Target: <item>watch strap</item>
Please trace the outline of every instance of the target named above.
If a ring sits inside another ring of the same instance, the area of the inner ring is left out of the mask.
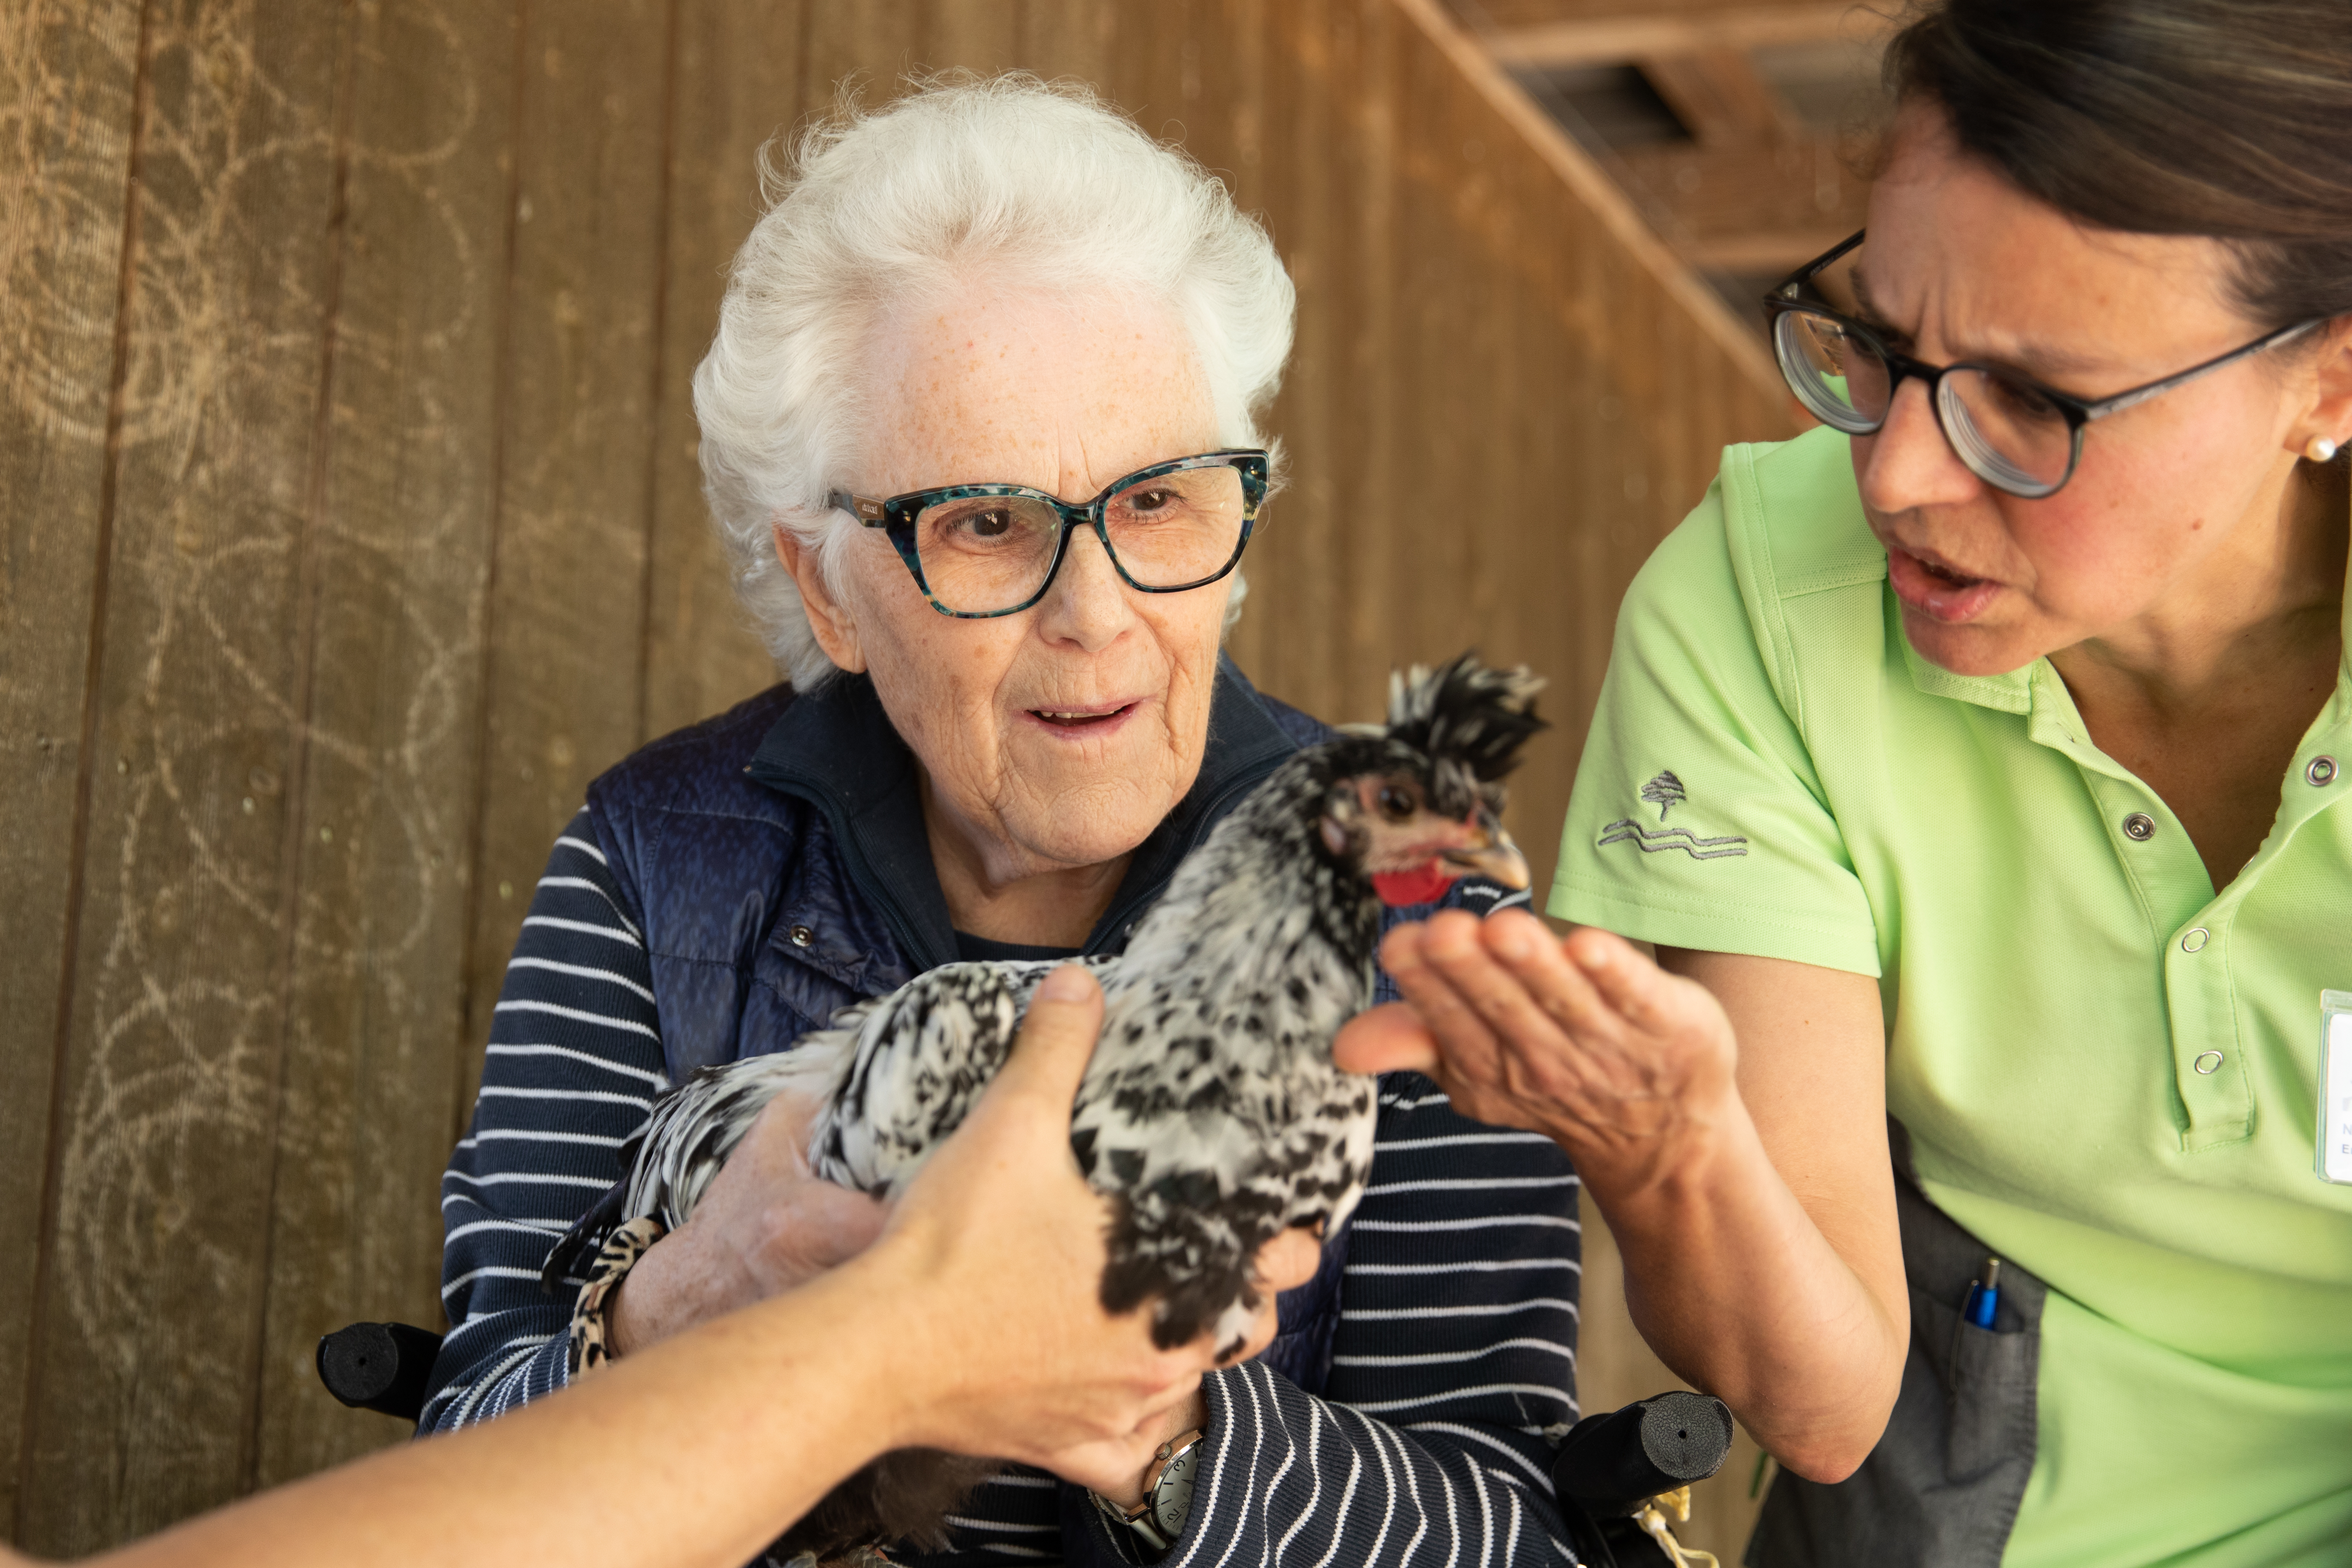
[[[1202,1443],[1206,1434],[1195,1427],[1160,1445],[1145,1474],[1140,1500],[1131,1508],[1123,1508],[1096,1494],[1089,1494],[1107,1519],[1126,1527],[1155,1554],[1166,1552],[1181,1531],[1181,1521],[1175,1531],[1164,1530],[1160,1516],[1162,1489],[1178,1460]]]

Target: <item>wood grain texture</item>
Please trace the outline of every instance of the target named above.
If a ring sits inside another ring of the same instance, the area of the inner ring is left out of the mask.
[[[758,0],[679,0],[676,78],[687,89],[675,94],[667,151],[668,213],[648,542],[643,738],[656,737],[718,711],[774,680],[772,665],[732,594],[727,561],[704,506],[690,388],[693,371],[711,342],[730,260],[761,212],[754,160],[763,145],[778,140],[777,154],[788,153],[793,132],[809,120],[800,68],[809,13],[804,5]]]
[[[1131,13],[1135,7],[1119,0],[1022,0],[1017,8],[1017,59],[1022,66],[1049,79],[1066,78],[1100,85],[1109,79],[1121,15]]]
[[[324,1395],[314,1371],[318,1338],[354,1318],[438,1323],[435,1281],[443,1235],[435,1199],[458,1106],[447,1060],[465,1021],[452,977],[465,965],[462,837],[473,811],[484,600],[490,565],[499,317],[486,283],[497,277],[508,187],[499,162],[509,132],[515,8],[481,0],[390,0],[357,10],[341,195],[342,263],[314,463],[319,566],[302,790],[302,886],[294,910],[260,1359],[247,1377],[254,1430],[247,1481],[265,1485],[303,1475],[400,1434],[395,1424],[352,1414]]]
[[[829,110],[844,79],[880,104],[926,69],[1019,68],[1083,80],[1214,169],[1267,225],[1299,289],[1297,350],[1267,426],[1287,444],[1291,479],[1253,549],[1234,653],[1266,689],[1334,720],[1372,717],[1391,664],[1477,647],[1551,676],[1549,731],[1519,777],[1513,826],[1546,867],[1624,583],[1708,481],[1723,442],[1786,434],[1784,408],[1654,245],[1633,246],[1492,75],[1470,73],[1424,0],[37,0],[0,20],[0,804],[28,827],[0,852],[19,1006],[0,1024],[0,1242],[38,1256],[0,1296],[0,1466],[12,1537],[38,1552],[84,1552],[401,1435],[396,1425],[331,1405],[309,1369],[316,1334],[353,1317],[436,1321],[436,1173],[465,1118],[507,952],[550,844],[593,776],[648,738],[725,708],[773,679],[735,606],[701,506],[689,389],[734,249],[759,213],[755,150]],[[1622,1312],[1598,1289],[1586,1320],[1589,1402],[1654,1392],[1610,1383]]]
[[[554,837],[580,806],[588,781],[638,744],[642,719],[648,521],[658,426],[654,408],[666,291],[666,126],[671,105],[671,6],[657,0],[577,0],[560,8],[527,8],[515,60],[515,178],[510,259],[500,294],[505,340],[495,550],[486,620],[478,841],[473,882],[467,1040],[485,1040],[504,963]],[[467,1060],[461,1102],[469,1106],[479,1047]]]
[[[304,819],[320,544],[313,481],[322,375],[341,270],[340,174],[349,157],[343,107],[353,39],[338,7],[261,4],[156,6],[142,91],[151,104],[138,170],[138,240],[128,297],[110,588],[100,621],[93,776],[62,1090],[49,1243],[36,1319],[18,1533],[40,1551],[83,1551],[162,1524],[239,1489],[248,1469],[254,1360],[262,1317],[290,963],[313,825]]]
[[[1718,24],[1726,16],[1770,15],[1805,16],[1823,8],[1828,0],[1446,0],[1450,6],[1467,19],[1483,18],[1499,26],[1517,26],[1549,24],[1596,25],[1639,17],[1668,17],[1697,24]],[[1850,8],[1861,9],[1850,0]]]
[[[15,1001],[0,1016],[0,1255],[28,1260],[0,1287],[0,1530],[13,1534],[51,1143],[51,1118],[70,933],[78,913],[77,878],[90,754],[85,745],[94,611],[103,602],[113,497],[109,481],[109,433],[116,433],[117,340],[135,122],[139,8],[134,0],[17,5],[0,15],[0,818],[13,829],[0,847],[0,908],[9,911],[0,981]]]
[[[1711,145],[1629,149],[1620,155],[1629,174],[1673,220],[1696,252],[1769,256],[1769,265],[1792,268],[1864,224],[1868,183],[1862,174],[1870,155],[1866,136],[1849,137],[1794,136],[1773,142],[1758,140]]]

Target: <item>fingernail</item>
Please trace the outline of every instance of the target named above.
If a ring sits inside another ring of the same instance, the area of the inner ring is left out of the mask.
[[[1036,994],[1037,999],[1056,1002],[1073,1002],[1086,1000],[1093,988],[1091,977],[1085,969],[1074,964],[1064,964],[1054,969],[1040,985]]]

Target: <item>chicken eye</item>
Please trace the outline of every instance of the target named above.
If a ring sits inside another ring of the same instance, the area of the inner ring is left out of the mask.
[[[1410,793],[1398,785],[1389,784],[1382,787],[1378,795],[1377,803],[1383,815],[1392,821],[1402,821],[1411,816],[1416,809],[1417,804]]]

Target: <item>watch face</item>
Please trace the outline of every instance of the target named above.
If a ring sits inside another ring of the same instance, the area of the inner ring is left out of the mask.
[[[1181,1534],[1187,1520],[1195,1480],[1201,1446],[1197,1444],[1173,1458],[1167,1465],[1152,1492],[1152,1515],[1160,1531],[1172,1541]]]

